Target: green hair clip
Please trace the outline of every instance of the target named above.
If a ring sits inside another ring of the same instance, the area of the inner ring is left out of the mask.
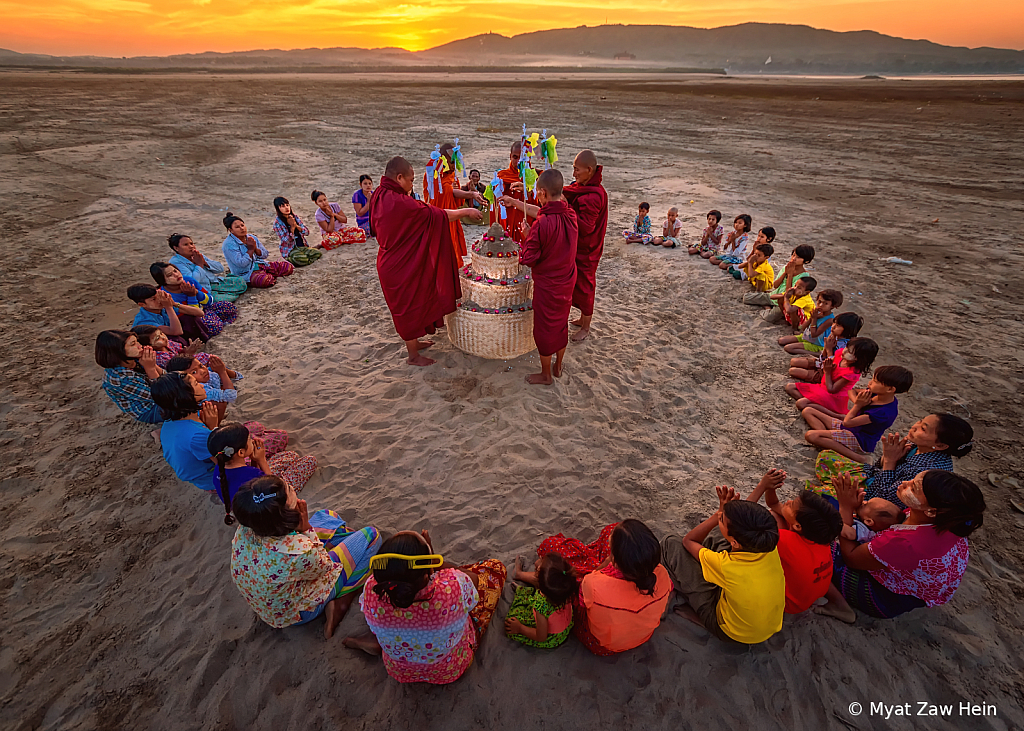
[[[388,553],[386,554],[378,554],[373,557],[370,564],[370,570],[382,569],[386,569],[388,561],[393,559],[406,561],[409,569],[413,569],[440,568],[443,564],[443,557],[438,554],[415,556],[411,556],[400,554]]]

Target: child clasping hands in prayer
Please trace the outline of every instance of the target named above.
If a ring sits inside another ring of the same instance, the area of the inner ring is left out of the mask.
[[[678,237],[683,224],[678,218],[678,208],[673,207],[668,210],[666,220],[663,224],[661,235],[654,238],[652,243],[656,245],[661,245],[668,248],[676,248],[680,243]]]

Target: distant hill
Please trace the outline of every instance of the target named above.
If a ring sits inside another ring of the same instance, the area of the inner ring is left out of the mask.
[[[470,37],[417,53],[395,48],[366,49],[340,48],[187,54],[164,57],[105,58],[101,57],[60,57],[0,50],[0,67],[73,67],[82,68],[251,70],[353,68],[405,68],[449,66],[493,68],[555,66],[566,68],[717,68],[736,73],[906,74],[979,74],[1024,73],[1024,51],[943,46],[929,41],[900,39],[871,31],[837,32],[796,25],[750,23],[711,29],[650,25],[606,25],[534,32],[508,37],[492,33]]]

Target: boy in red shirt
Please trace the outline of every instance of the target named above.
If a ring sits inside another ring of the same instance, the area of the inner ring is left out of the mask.
[[[786,589],[785,614],[797,614],[806,610],[825,594],[831,584],[832,568],[831,544],[837,539],[844,524],[837,509],[823,496],[807,490],[802,491],[799,496],[781,504],[775,492],[785,480],[786,472],[774,468],[765,474],[747,500],[757,502],[763,496],[779,527],[778,550],[785,576]]]

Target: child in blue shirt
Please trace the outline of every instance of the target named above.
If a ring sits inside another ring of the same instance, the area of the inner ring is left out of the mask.
[[[641,202],[639,206],[638,213],[634,220],[633,228],[630,230],[624,230],[622,234],[626,240],[626,243],[638,243],[647,244],[651,242],[653,238],[651,231],[651,221],[649,215],[650,205],[646,202]]]

